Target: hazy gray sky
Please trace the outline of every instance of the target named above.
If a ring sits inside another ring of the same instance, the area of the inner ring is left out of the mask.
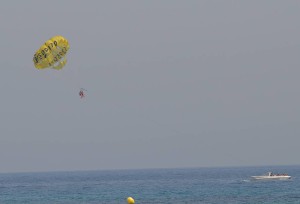
[[[300,56],[299,1],[254,0],[244,1],[212,1],[188,0],[145,1],[137,0],[102,1],[94,0],[44,1],[38,0],[16,1],[5,0],[0,3],[1,34],[0,43],[1,68],[0,79],[1,94],[0,119],[1,134],[0,139],[0,172],[141,168],[264,165],[299,164],[300,120]],[[34,52],[48,39],[56,35],[61,35],[69,39],[70,47],[67,66],[61,71],[35,69],[32,60]],[[79,87],[87,89],[87,96],[83,101],[78,97]]]

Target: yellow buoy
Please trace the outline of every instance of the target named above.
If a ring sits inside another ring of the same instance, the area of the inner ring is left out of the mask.
[[[127,199],[127,203],[130,204],[134,204],[135,202],[133,198],[132,197],[128,197]]]

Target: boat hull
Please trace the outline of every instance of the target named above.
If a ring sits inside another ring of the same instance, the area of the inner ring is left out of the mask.
[[[282,180],[291,179],[291,176],[252,176],[253,179],[260,180]]]

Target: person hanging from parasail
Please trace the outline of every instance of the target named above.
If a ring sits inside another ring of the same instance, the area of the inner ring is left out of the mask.
[[[80,98],[84,98],[85,96],[83,90],[80,90],[79,94]]]
[[[85,92],[86,90],[82,88],[81,88],[79,92],[79,94],[80,98],[84,98],[85,96],[84,90]]]

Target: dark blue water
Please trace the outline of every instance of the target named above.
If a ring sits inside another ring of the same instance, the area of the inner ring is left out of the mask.
[[[114,204],[115,203],[126,203],[126,199],[129,195],[134,198],[137,204],[164,203],[176,204],[183,203],[194,203],[217,204],[221,203],[240,204],[277,204],[285,204],[300,203],[300,166],[273,166],[269,167],[252,167],[230,168],[203,168],[181,169],[164,169],[130,170],[96,171],[74,172],[29,173],[0,174],[0,203],[11,203],[15,204],[22,203],[40,203],[71,204],[85,203],[89,204],[96,203]],[[250,176],[263,174],[270,170],[276,173],[287,173],[292,176],[292,180],[262,181],[257,181],[251,180]]]

